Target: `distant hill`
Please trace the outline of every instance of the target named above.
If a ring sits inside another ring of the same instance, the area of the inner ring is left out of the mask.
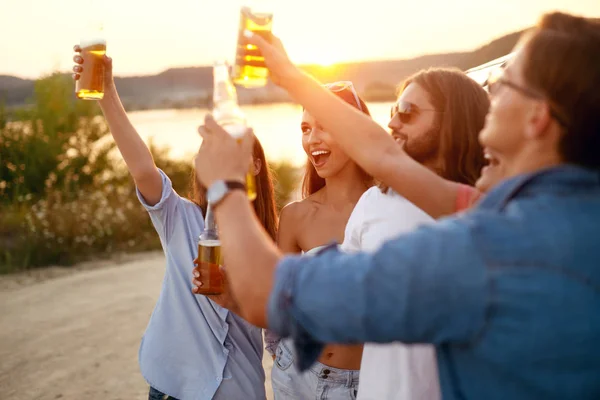
[[[33,87],[34,81],[19,78],[12,76],[0,75],[0,100],[4,100],[7,105],[19,105],[25,103],[26,99],[31,97],[33,93]]]
[[[421,69],[432,67],[456,67],[463,70],[479,65],[509,53],[516,43],[522,32],[516,32],[504,36],[470,52],[460,52],[429,55],[403,60],[375,61],[338,64],[334,67],[323,67],[315,65],[306,65],[301,67],[323,82],[342,80],[349,80],[353,82],[358,92],[368,101],[394,99],[396,86],[407,76]],[[177,108],[202,107],[210,105],[212,90],[212,66],[203,67],[173,68],[152,76],[116,77],[115,82],[127,110],[158,108]],[[22,79],[12,76],[0,75],[0,99],[4,99],[8,106],[23,106],[33,94],[34,81]],[[238,93],[240,102],[245,104],[289,101],[287,93],[270,83],[266,87],[250,90],[239,88]]]

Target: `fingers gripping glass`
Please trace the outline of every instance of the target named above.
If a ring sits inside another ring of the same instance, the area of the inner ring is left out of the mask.
[[[357,106],[360,111],[364,112],[362,107],[361,102],[355,89],[352,82],[348,81],[340,81],[322,85],[333,92],[340,92],[344,90],[349,90],[354,97]]]
[[[505,78],[503,74],[503,69],[498,69],[491,72],[484,86],[486,85],[491,96],[493,96],[497,94],[500,87],[505,86],[517,92],[526,97],[536,100],[547,101],[547,99],[542,95],[532,90],[515,83]],[[568,127],[566,121],[559,114],[551,104],[549,104],[550,110],[550,114],[558,123],[564,127]]]
[[[402,101],[398,101],[391,107],[390,116],[393,119],[397,114],[400,121],[404,124],[408,124],[421,112],[425,111],[434,112],[438,112],[437,110],[431,109],[424,109],[420,108],[414,104],[408,102]]]

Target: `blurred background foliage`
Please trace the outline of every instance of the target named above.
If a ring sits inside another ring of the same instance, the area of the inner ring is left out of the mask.
[[[72,265],[80,261],[106,256],[116,252],[134,252],[160,248],[160,242],[145,211],[137,199],[133,182],[115,148],[115,144],[95,102],[77,101],[73,94],[73,84],[70,76],[56,73],[40,79],[36,82],[34,95],[27,107],[8,111],[0,101],[0,273],[4,273],[50,265]],[[168,157],[168,149],[157,147],[149,143],[156,164],[171,178],[175,190],[182,196],[188,196],[192,164],[189,160],[176,160]],[[275,177],[277,202],[279,209],[288,202],[295,190],[299,175],[298,169],[287,163],[283,162],[270,165]]]

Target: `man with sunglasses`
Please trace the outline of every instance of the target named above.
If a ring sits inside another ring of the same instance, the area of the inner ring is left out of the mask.
[[[428,187],[426,191],[435,196],[438,188],[447,182],[453,184],[457,191],[475,192],[473,187],[483,164],[482,150],[477,141],[478,133],[483,127],[489,104],[488,95],[482,87],[459,70],[447,69],[429,69],[417,73],[405,80],[400,87],[398,99],[391,109],[391,118],[388,125],[397,144],[399,157],[407,157],[401,148],[414,160],[421,165],[420,172],[415,166],[416,178],[426,169],[438,175],[439,186]],[[436,400],[440,398],[435,350],[431,345],[405,345],[401,343],[381,345],[369,343],[364,346],[358,399]],[[370,188],[358,202],[348,222],[341,248],[345,252],[375,251],[390,239],[424,224],[435,222],[426,213],[387,186]],[[463,208],[464,204],[453,202]]]

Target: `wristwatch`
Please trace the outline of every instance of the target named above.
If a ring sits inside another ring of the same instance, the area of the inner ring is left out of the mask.
[[[207,191],[207,198],[209,203],[214,207],[218,205],[231,191],[236,190],[246,190],[245,184],[239,181],[231,180],[217,180],[211,184]]]

